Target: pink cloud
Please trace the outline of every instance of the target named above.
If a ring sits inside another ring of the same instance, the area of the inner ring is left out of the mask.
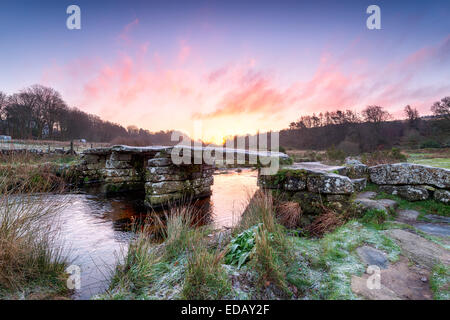
[[[130,43],[131,41],[130,34],[133,28],[139,24],[139,19],[137,18],[131,22],[124,27],[122,31],[118,36],[118,38],[120,41],[124,41],[126,43]]]
[[[162,54],[147,42],[117,54],[115,59],[108,62],[101,59],[78,59],[64,66],[53,65],[45,71],[44,76],[48,84],[65,84],[63,95],[71,97],[70,102],[89,112],[96,113],[106,119],[127,125],[133,123],[152,130],[177,128],[198,119],[210,122],[212,130],[219,125],[224,118],[231,117],[230,126],[243,122],[249,131],[261,128],[281,129],[300,115],[334,110],[340,108],[360,110],[369,104],[379,104],[397,113],[406,104],[417,105],[424,114],[429,111],[429,102],[440,98],[449,92],[449,85],[438,86],[419,82],[427,64],[448,57],[449,36],[436,47],[421,48],[399,61],[393,61],[382,69],[370,63],[369,59],[348,52],[342,57],[335,57],[331,52],[324,52],[318,59],[318,67],[304,80],[295,80],[282,84],[284,77],[273,70],[256,66],[257,58],[245,58],[237,61],[222,63],[221,67],[211,68],[203,64],[195,64],[192,58],[193,47],[182,41],[176,52]],[[139,23],[138,19],[125,26],[119,38],[129,43],[131,30]],[[200,50],[195,50],[195,57],[202,55]],[[350,44],[353,49],[357,41]],[[293,74],[297,68],[293,65]]]

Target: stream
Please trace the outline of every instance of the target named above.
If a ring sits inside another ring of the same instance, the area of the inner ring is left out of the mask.
[[[73,299],[89,299],[94,295],[104,292],[108,286],[111,275],[118,260],[126,252],[128,241],[134,236],[128,227],[132,217],[138,217],[144,215],[145,209],[140,201],[122,197],[106,198],[100,195],[88,193],[77,194],[49,195],[49,197],[63,197],[69,204],[59,213],[60,227],[60,237],[73,264],[81,267],[81,288],[74,291]],[[216,229],[230,227],[237,222],[245,207],[246,200],[256,191],[257,170],[244,169],[240,172],[234,169],[214,175],[214,183],[212,187],[212,196],[201,201],[207,205],[202,207],[207,208],[210,222]]]

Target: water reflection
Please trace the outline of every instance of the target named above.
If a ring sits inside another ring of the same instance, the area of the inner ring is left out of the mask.
[[[61,236],[64,243],[70,247],[70,256],[75,259],[73,263],[81,267],[81,289],[76,291],[74,295],[74,299],[88,299],[93,295],[103,292],[108,286],[108,280],[116,262],[121,253],[125,253],[128,241],[134,236],[130,229],[130,222],[134,219],[143,219],[146,214],[146,210],[141,200],[142,196],[136,194],[134,198],[105,198],[101,196],[90,194],[71,194],[62,196],[51,196],[55,197],[64,197],[69,200],[70,205],[64,208],[61,214]],[[242,172],[230,171],[224,174],[215,175],[212,196],[195,202],[196,206],[203,212],[205,221],[210,221],[216,228],[231,227],[243,211],[245,200],[255,192],[257,172],[249,169],[243,169]]]

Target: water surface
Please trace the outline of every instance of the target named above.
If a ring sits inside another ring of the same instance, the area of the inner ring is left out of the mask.
[[[61,237],[65,245],[70,247],[70,257],[75,260],[72,263],[81,267],[81,289],[76,291],[73,298],[78,299],[89,299],[94,295],[103,292],[108,287],[109,279],[118,257],[125,251],[129,240],[133,237],[133,233],[129,230],[129,223],[132,217],[141,217],[145,215],[145,209],[140,201],[122,197],[112,198],[105,198],[99,195],[87,194],[54,195],[50,197],[61,197],[69,201],[69,205],[63,209],[60,216],[61,224]],[[246,199],[254,193],[257,188],[256,183],[257,172],[249,169],[243,169],[242,172],[232,171],[214,175],[214,184],[212,188],[212,196],[202,201],[209,210],[211,223],[217,228],[231,227],[239,218],[244,209]]]

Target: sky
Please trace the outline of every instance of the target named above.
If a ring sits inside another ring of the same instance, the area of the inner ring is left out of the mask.
[[[45,1],[1,0],[0,5],[0,91],[10,94],[37,83],[52,87],[59,91],[68,105],[123,125],[134,125],[153,131],[177,129],[207,141],[220,142],[225,136],[286,128],[302,115],[342,109],[360,111],[368,105],[381,105],[398,118],[403,117],[402,110],[408,104],[418,109],[421,114],[429,114],[432,103],[450,94],[450,1],[378,1],[374,0],[344,1],[232,1],[92,1],[71,0]],[[67,7],[74,4],[81,8],[81,30],[70,30],[66,27]],[[368,5],[377,4],[381,10],[381,30],[369,30],[366,25]]]

